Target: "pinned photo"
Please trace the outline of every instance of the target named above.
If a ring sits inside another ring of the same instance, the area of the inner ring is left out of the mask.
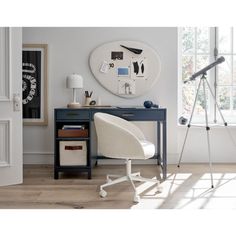
[[[123,60],[123,52],[121,51],[112,51],[111,54],[111,59],[114,60]]]
[[[135,93],[135,81],[131,80],[127,80],[127,79],[125,80],[121,79],[123,80],[119,80],[118,83],[118,93],[124,95],[134,95]]]
[[[125,76],[125,77],[129,76],[129,68],[127,67],[121,67],[123,68],[119,67],[121,68],[117,68],[117,75],[120,76]]]
[[[110,67],[109,63],[107,61],[103,61],[101,67],[100,68],[100,72],[104,73],[108,73],[108,71]]]
[[[147,70],[148,69],[147,66],[147,59],[145,58],[132,58],[131,61],[131,78],[134,79],[140,78],[141,79],[145,79],[147,76],[148,75]]]

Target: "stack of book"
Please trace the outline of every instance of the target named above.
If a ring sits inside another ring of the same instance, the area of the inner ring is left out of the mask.
[[[85,125],[65,125],[61,128],[64,130],[78,130],[76,129],[82,130],[80,129],[84,130],[85,129]]]
[[[88,129],[86,129],[85,125],[65,125],[62,127],[63,128],[58,130],[58,137],[75,138],[88,137]]]

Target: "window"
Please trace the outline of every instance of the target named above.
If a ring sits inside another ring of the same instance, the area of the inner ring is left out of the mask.
[[[218,48],[218,56],[224,56],[225,60],[225,63],[220,64],[217,69],[216,82],[217,86],[216,87],[216,91],[217,97],[220,107],[222,110],[224,115],[232,119],[236,116],[236,31],[232,28],[216,28],[216,36]]]
[[[191,75],[216,60],[219,56],[224,56],[225,61],[207,72],[207,80],[209,83],[226,121],[231,122],[236,122],[236,30],[230,27],[226,28],[188,27],[179,28],[179,99],[179,116],[189,117],[191,113],[196,95],[197,88],[201,77],[197,77],[195,81],[184,83]],[[202,86],[201,86],[197,99],[194,116],[193,117],[193,122],[205,122],[204,109],[206,105],[210,121],[221,121],[215,105],[214,100],[206,88],[206,93],[207,105],[204,101],[203,90]]]

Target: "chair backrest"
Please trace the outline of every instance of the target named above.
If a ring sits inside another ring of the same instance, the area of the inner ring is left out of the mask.
[[[116,158],[130,158],[135,156],[138,158],[144,158],[144,152],[141,143],[142,140],[146,140],[141,130],[136,126],[130,122],[118,117],[108,114],[99,112],[94,114],[94,118],[95,126],[97,134],[99,150],[101,154],[107,157]]]

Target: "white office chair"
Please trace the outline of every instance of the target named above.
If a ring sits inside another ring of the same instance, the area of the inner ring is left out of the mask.
[[[142,181],[144,182],[149,181],[157,183],[158,191],[161,192],[160,183],[157,179],[149,179],[141,177],[139,172],[137,173],[131,173],[131,159],[148,159],[154,156],[155,152],[155,145],[145,139],[144,135],[140,129],[136,126],[130,122],[118,117],[108,114],[99,112],[94,115],[95,126],[98,140],[98,146],[100,151],[103,156],[111,158],[124,159],[126,160],[126,176],[121,177],[117,175],[107,175],[107,183],[100,186],[100,193],[99,193],[101,197],[106,197],[107,193],[103,188],[112,185],[126,181],[130,181],[133,188],[135,192],[134,197],[134,202],[139,202],[140,198],[134,185],[133,181]],[[110,177],[119,177],[116,179],[111,181]]]

